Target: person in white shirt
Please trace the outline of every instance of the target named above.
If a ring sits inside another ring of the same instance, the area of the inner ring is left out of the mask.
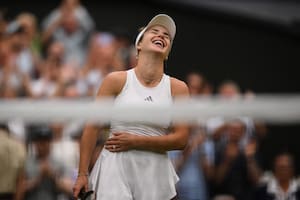
[[[255,199],[258,200],[300,200],[300,190],[299,183],[296,178],[294,171],[295,167],[294,157],[290,153],[284,152],[277,155],[274,160],[273,167],[273,173],[269,174],[265,172],[265,175],[261,177],[261,184],[258,188],[256,192]]]
[[[149,122],[138,123],[134,122],[129,123],[117,120],[112,120],[111,125],[110,138],[106,141],[105,148],[101,153],[93,169],[90,179],[97,200],[132,200],[136,199],[141,200],[151,200],[155,199],[164,200],[170,200],[176,196],[175,184],[179,180],[171,163],[166,152],[170,150],[182,149],[186,146],[188,138],[188,126],[185,124],[175,124],[171,131],[168,129],[170,125],[170,120],[167,116],[166,119],[161,121],[160,126],[153,125]],[[127,71],[122,71],[110,73],[103,81],[98,93],[98,98],[109,96],[115,96],[114,106],[139,105],[147,107],[156,106],[170,106],[174,98],[180,96],[189,96],[187,85],[182,81],[164,74],[164,62],[168,57],[176,31],[175,23],[172,18],[164,14],[159,14],[153,18],[143,30],[139,34],[136,39],[137,59],[137,66]],[[78,176],[73,189],[75,198],[77,198],[81,189],[88,191],[88,167],[96,141],[98,130],[95,126],[88,125],[85,129],[81,139],[80,160]]]

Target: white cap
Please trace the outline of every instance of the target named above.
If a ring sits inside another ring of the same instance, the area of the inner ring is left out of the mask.
[[[171,42],[172,42],[175,36],[176,32],[176,26],[174,20],[169,16],[165,14],[159,14],[157,15],[151,19],[151,20],[147,25],[138,35],[135,42],[135,46],[137,46],[137,45],[141,39],[146,30],[150,27],[156,25],[160,25],[166,28],[168,32],[169,33],[171,38]]]

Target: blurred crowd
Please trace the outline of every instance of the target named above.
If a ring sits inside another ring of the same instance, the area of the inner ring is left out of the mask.
[[[8,21],[5,16],[5,12],[0,10],[0,99],[28,98],[37,99],[62,98],[69,98],[76,99],[95,96],[104,76],[113,71],[125,70],[135,66],[136,60],[136,54],[134,46],[125,31],[103,32],[96,30],[94,20],[84,6],[77,0],[63,0],[56,8],[49,12],[45,19],[38,21],[34,14],[26,12],[18,14],[13,20]],[[281,152],[275,156],[271,169],[265,170],[262,166],[263,156],[260,151],[260,146],[268,133],[267,126],[263,123],[247,117],[239,116],[229,121],[217,116],[206,121],[191,126],[189,143],[183,151],[170,151],[169,155],[180,178],[177,188],[179,200],[248,200],[252,199],[261,200],[293,200],[300,199],[299,181],[294,172],[295,167],[294,156],[288,152]],[[83,127],[82,123],[78,122],[61,124],[47,124],[43,125],[27,124],[18,119],[13,119],[0,127],[0,199],[33,200],[67,200],[72,198],[72,187],[76,177],[79,158],[79,142]],[[204,75],[196,71],[187,74],[186,79],[192,97],[217,95],[227,100],[255,98],[255,94],[250,91],[242,92],[238,84],[231,80],[226,80],[218,86],[212,85]],[[91,168],[104,144],[105,139],[108,133],[108,127],[103,127],[101,136],[98,140],[91,166]]]

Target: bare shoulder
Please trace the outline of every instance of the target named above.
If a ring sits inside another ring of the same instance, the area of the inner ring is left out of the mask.
[[[173,77],[170,77],[171,86],[172,96],[189,96],[189,91],[186,83],[183,81]]]
[[[116,72],[112,72],[107,75],[104,80],[108,81],[112,81],[117,83],[121,82],[120,83],[124,82],[125,84],[127,73],[126,71],[114,71]]]
[[[127,76],[127,72],[125,71],[115,71],[117,72],[112,72],[107,75],[103,80],[100,88],[99,89],[97,96],[115,96],[119,94],[123,87],[126,81]]]

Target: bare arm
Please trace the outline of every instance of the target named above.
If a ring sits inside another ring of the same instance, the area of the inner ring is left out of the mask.
[[[79,173],[82,174],[87,174],[88,172],[88,168],[90,161],[91,156],[96,144],[96,142],[98,135],[98,128],[97,126],[92,124],[89,124],[85,126],[82,137],[81,136],[80,147],[80,154]]]
[[[81,140],[80,145],[80,156],[79,173],[84,173],[82,174],[88,173],[88,166],[90,162],[91,156],[96,144],[96,142],[98,135],[99,130],[99,126],[95,125],[87,125],[84,130]],[[97,95],[97,99],[101,98],[102,97],[115,96],[121,89],[122,83],[118,84],[121,86],[117,87],[117,82],[124,82],[117,76],[121,76],[119,75],[113,74],[108,76],[107,76],[103,82],[99,90]]]
[[[208,181],[212,181],[214,179],[215,173],[215,168],[214,164],[207,160],[209,159],[206,158],[204,158],[200,160],[200,165],[202,168],[204,172],[204,174]]]
[[[225,154],[221,163],[217,166],[216,167],[215,178],[214,176],[216,184],[221,184],[228,173],[232,165],[232,164],[236,159],[239,153],[239,150],[237,144],[233,143],[234,144],[228,143],[225,149]]]
[[[14,197],[14,199],[12,200],[22,200],[24,196],[24,187],[23,189],[24,184],[23,183],[25,179],[24,174],[24,168],[23,170],[22,168],[18,174],[16,186],[16,191]]]
[[[185,145],[186,146],[188,134],[188,130],[187,126],[182,124],[183,125],[177,125],[172,133],[162,136],[153,137],[141,136],[136,136],[136,139],[134,145],[133,143],[133,148],[135,149],[153,151],[165,152],[166,151],[184,149]]]
[[[61,23],[61,19],[59,18],[55,21],[51,23],[53,24],[51,24],[47,27],[46,28],[42,34],[42,41],[44,44],[48,42],[52,36],[54,32],[58,29]]]
[[[262,170],[259,166],[256,160],[255,156],[257,145],[256,141],[253,138],[247,145],[245,149],[245,154],[247,165],[248,171],[248,175],[250,179],[254,185],[257,185],[262,175]]]
[[[73,188],[73,194],[76,199],[79,193],[83,187],[86,192],[88,189],[88,178],[87,176],[88,172],[89,164],[91,160],[92,154],[95,148],[98,135],[99,131],[99,126],[94,124],[90,124],[85,127],[80,143],[80,156],[78,176],[75,184]],[[126,72],[116,72],[108,75],[103,81],[97,95],[98,99],[103,97],[114,96],[118,94],[121,90],[126,80]]]

